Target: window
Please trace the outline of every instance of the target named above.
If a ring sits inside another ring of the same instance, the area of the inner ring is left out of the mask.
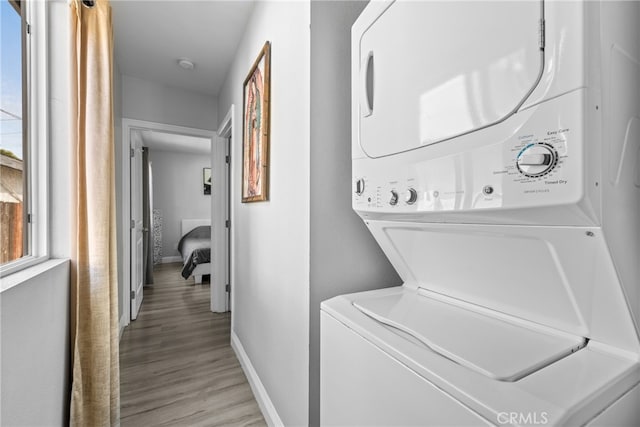
[[[45,52],[37,46],[45,46],[42,42],[45,33],[39,34],[37,40],[29,22],[33,19],[34,23],[44,22],[46,2],[19,0],[0,0],[0,275],[4,276],[41,260],[46,254],[46,236],[37,236],[44,233],[42,226],[46,221],[46,190],[40,181],[47,176],[41,165],[46,165],[46,106],[45,88],[42,82],[46,80],[44,57]],[[40,216],[40,225],[33,222],[34,217]]]
[[[23,22],[20,2],[12,0],[1,0],[0,8],[1,28],[0,38],[1,42],[0,53],[1,57],[0,130],[0,265],[20,258],[29,253],[27,219],[27,182],[26,157],[27,149],[26,120],[24,120],[26,107],[26,96],[23,61],[24,55]]]

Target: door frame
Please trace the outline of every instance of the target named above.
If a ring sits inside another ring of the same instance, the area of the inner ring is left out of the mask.
[[[147,130],[206,138],[210,139],[212,146],[217,139],[217,135],[215,131],[173,125],[127,118],[122,118],[122,142],[123,146],[121,162],[122,166],[121,209],[120,213],[122,228],[120,232],[122,240],[122,254],[117,257],[122,266],[123,292],[119,297],[122,301],[123,311],[120,316],[120,330],[130,324],[131,318],[130,296],[131,292],[131,270],[130,233],[131,214],[130,209],[130,188],[131,182],[130,167],[131,131],[136,130]],[[211,289],[211,298],[213,302],[214,286],[212,282]],[[212,277],[218,272],[212,269]]]
[[[137,316],[143,299],[144,279],[144,241],[145,237],[144,228],[144,204],[142,197],[136,206],[139,210],[137,219],[130,215],[129,239],[129,258],[131,265],[129,272],[129,276],[131,287],[129,300],[130,320],[134,320],[133,315]],[[144,178],[143,155],[143,143],[141,134],[137,133],[136,134],[130,133],[130,144],[129,169],[131,178],[130,195],[135,186],[134,182],[140,186],[135,192],[140,192],[140,196],[144,196],[143,185]],[[132,177],[131,172],[135,168],[140,168],[138,177]],[[129,212],[132,212],[135,204],[131,204],[131,196],[129,196],[130,209]],[[135,257],[140,257],[136,264],[133,262]],[[138,249],[138,244],[142,244],[141,253]],[[134,271],[136,272],[135,283],[133,280],[133,276]],[[136,296],[134,301],[133,295]]]
[[[214,256],[221,263],[217,266],[222,274],[229,268],[228,274],[230,289],[233,289],[233,273],[235,269],[234,243],[235,239],[234,212],[234,205],[232,201],[236,192],[233,176],[235,169],[231,166],[239,163],[234,159],[233,146],[237,144],[234,126],[235,105],[231,104],[230,108],[222,121],[217,131],[218,138],[212,149],[212,167],[217,178],[212,189],[220,198],[212,198],[212,214],[220,220],[212,222],[212,235],[226,233],[224,221],[228,213],[230,222],[229,245],[225,245],[225,240],[221,239],[211,248],[215,248]],[[230,298],[231,324],[232,331],[234,324],[234,292],[231,292]],[[227,145],[230,160],[227,174],[225,164],[225,156],[227,152]],[[221,292],[219,301],[227,301],[226,292]],[[229,138],[231,143],[227,144]]]

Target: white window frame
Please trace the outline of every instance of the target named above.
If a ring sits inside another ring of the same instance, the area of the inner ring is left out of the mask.
[[[36,0],[22,0],[21,7],[28,29],[25,39],[24,64],[26,71],[27,101],[27,134],[26,155],[27,183],[26,193],[23,197],[30,221],[26,222],[24,232],[28,233],[28,242],[29,254],[0,266],[0,277],[4,277],[45,261],[49,259],[49,225],[48,180],[49,174],[48,82],[47,75],[48,65],[47,24],[48,2]]]

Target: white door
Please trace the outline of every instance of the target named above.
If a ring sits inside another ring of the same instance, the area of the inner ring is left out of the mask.
[[[430,2],[396,1],[380,13],[361,35],[355,35],[359,50],[359,63],[354,69],[359,79],[359,136],[362,148],[369,157],[381,157],[418,148],[486,127],[505,119],[517,110],[537,84],[543,65],[541,38],[542,3],[538,1],[456,1]]]
[[[130,161],[131,181],[131,189],[130,193],[131,201],[131,236],[130,240],[131,246],[131,269],[130,273],[131,293],[131,320],[136,320],[143,298],[143,238],[144,234],[143,225],[142,180],[143,169],[142,148],[139,136],[136,132],[132,132],[131,139],[131,157]]]

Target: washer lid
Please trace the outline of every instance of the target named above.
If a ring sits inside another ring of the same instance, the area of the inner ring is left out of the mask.
[[[416,339],[433,351],[461,365],[494,379],[504,381],[516,381],[584,347],[587,339],[558,331],[530,322],[447,297],[422,289],[416,291],[375,297],[366,297],[354,300],[353,305],[365,314],[384,324],[398,329]]]
[[[359,143],[369,157],[380,157],[421,147],[481,129],[501,121],[514,114],[537,85],[543,72],[543,1],[523,1],[425,1],[396,1],[381,11],[379,15],[367,22],[361,34],[354,34],[354,75],[360,81],[353,88],[358,104]]]

